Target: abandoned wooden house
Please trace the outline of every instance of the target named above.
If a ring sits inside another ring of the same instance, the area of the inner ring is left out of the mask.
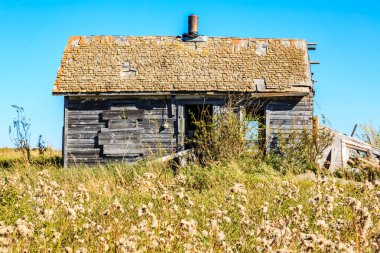
[[[205,105],[213,114],[223,106],[229,94],[243,94],[250,97],[264,105],[261,113],[264,119],[267,148],[273,141],[273,133],[280,129],[290,129],[298,126],[312,128],[313,106],[313,83],[308,50],[315,50],[315,43],[309,43],[302,39],[265,39],[198,36],[198,17],[192,14],[189,18],[189,28],[188,33],[178,36],[73,36],[69,38],[54,85],[53,94],[64,96],[63,160],[65,166],[76,163],[95,164],[116,160],[133,161],[146,156],[148,152],[170,153],[185,149],[185,138],[191,138],[194,131],[191,114],[196,116]]]

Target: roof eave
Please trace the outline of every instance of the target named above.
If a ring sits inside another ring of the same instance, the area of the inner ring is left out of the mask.
[[[236,94],[249,95],[252,97],[300,97],[307,96],[313,93],[304,91],[290,91],[258,92],[252,92],[230,91],[173,91],[161,92],[157,91],[145,92],[56,92],[52,91],[54,96],[74,96],[78,97],[83,96],[161,96],[184,95],[195,95],[218,96],[224,96],[228,94]]]

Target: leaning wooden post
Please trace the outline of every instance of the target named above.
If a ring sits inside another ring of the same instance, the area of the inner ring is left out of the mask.
[[[319,125],[318,116],[314,116],[313,119],[313,130],[312,135],[313,133],[313,139],[315,143],[316,143],[318,139]]]

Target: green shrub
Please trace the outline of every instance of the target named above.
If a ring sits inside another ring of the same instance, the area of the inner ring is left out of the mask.
[[[322,154],[325,149],[332,145],[333,137],[332,132],[327,129],[319,129],[318,133],[313,132],[305,127],[300,130],[294,129],[289,132],[283,132],[279,131],[277,134],[277,142],[276,148],[271,151],[265,159],[265,160],[271,164],[282,173],[292,173],[296,174],[303,173],[307,170],[317,171],[320,168],[316,161]]]

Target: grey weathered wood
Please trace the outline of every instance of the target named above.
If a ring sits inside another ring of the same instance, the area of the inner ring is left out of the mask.
[[[67,152],[69,158],[71,156],[78,157],[99,157],[100,151],[100,149],[98,148],[69,148]]]
[[[90,138],[86,139],[68,139],[67,142],[69,144],[84,144],[95,143],[95,138],[90,139]]]
[[[67,157],[68,157],[67,153],[67,149],[68,143],[67,145],[68,133],[68,99],[66,96],[64,99],[64,119],[63,138],[62,147],[63,165],[65,167],[69,166],[68,165]]]
[[[123,142],[130,141],[139,142],[141,138],[141,133],[142,129],[135,129],[132,128],[123,130],[117,129],[113,130],[107,129],[107,131],[103,131],[98,134],[98,139],[99,145],[110,144],[108,143],[119,142]]]
[[[71,120],[95,120],[99,121],[101,114],[102,113],[92,114],[86,114],[80,113],[82,114],[76,114],[72,112],[71,111],[69,116],[68,114],[68,119]]]
[[[80,165],[85,164],[83,165],[93,166],[104,163],[105,162],[103,158],[95,157],[79,157],[71,156],[67,158],[68,162],[68,164],[73,165]]]
[[[184,141],[185,137],[185,128],[184,105],[178,104],[177,106],[178,110],[177,115],[177,124],[178,132],[177,143],[178,147],[180,150],[184,149],[184,145],[185,145]]]
[[[132,119],[142,119],[144,118],[145,110],[141,109],[137,110],[115,110],[103,111],[102,118],[104,120],[113,120]]]
[[[104,125],[100,123],[99,124],[99,119],[94,119],[82,118],[72,119],[74,118],[69,118],[68,120],[68,124],[71,125]]]
[[[106,155],[116,156],[131,155],[142,155],[146,152],[144,150],[138,147],[129,147],[126,145],[121,145],[117,144],[113,145],[112,144],[108,145],[104,145],[103,148],[103,154]]]
[[[311,132],[312,128],[313,104],[313,100],[307,96],[303,98],[292,98],[284,99],[280,101],[275,101],[268,104],[266,114],[266,125],[267,147],[267,151],[273,146],[279,133],[284,134],[289,134],[294,131],[301,131],[305,129]]]
[[[119,120],[109,120],[108,123],[108,128],[111,129],[117,129],[132,128],[136,128],[137,126],[137,122],[136,120],[126,119],[123,119]]]
[[[142,128],[126,128],[112,129],[103,127],[103,128],[99,129],[101,130],[101,133],[99,134],[103,134],[110,133],[123,135],[136,134],[140,134],[145,130]]]
[[[309,113],[302,112],[298,113],[285,112],[283,113],[278,113],[278,111],[271,111],[271,116],[270,118],[274,120],[279,119],[286,119],[288,120],[296,118],[300,120],[300,119],[309,121],[312,120],[311,114]]]
[[[116,132],[107,132],[103,133],[99,133],[98,136],[98,140],[100,145],[102,141],[115,140],[137,140],[142,138],[142,137],[141,133],[135,132],[137,133],[125,134],[124,132],[120,133]]]
[[[272,126],[277,126],[286,125],[290,126],[294,125],[297,126],[302,125],[306,126],[310,125],[308,120],[306,120],[295,118],[297,119],[271,119],[269,123]]]
[[[89,125],[73,124],[68,124],[68,128],[69,128],[71,132],[73,132],[75,131],[79,133],[80,132],[96,131],[100,131],[105,125],[106,124]]]
[[[183,114],[184,105],[193,104],[211,104],[218,108],[226,102],[222,96],[210,99],[187,97],[182,100],[174,97],[145,98],[134,96],[126,99],[122,96],[114,97],[101,97],[87,98],[79,97],[67,99],[67,120],[64,129],[67,147],[66,164],[83,163],[89,165],[101,164],[110,161],[134,161],[150,155],[166,155],[183,148],[185,124]],[[263,103],[262,109],[267,107],[266,119],[267,129],[267,136],[269,140],[279,131],[285,133],[293,131],[296,126],[298,131],[306,125],[308,129],[312,126],[308,123],[312,116],[313,108],[313,99],[308,97],[283,97],[273,98],[269,97],[255,102],[251,105]],[[170,127],[163,128],[164,123]]]
[[[66,135],[68,139],[92,139],[98,136],[98,132],[96,131],[85,132],[83,131],[79,132],[70,130],[66,132]]]

